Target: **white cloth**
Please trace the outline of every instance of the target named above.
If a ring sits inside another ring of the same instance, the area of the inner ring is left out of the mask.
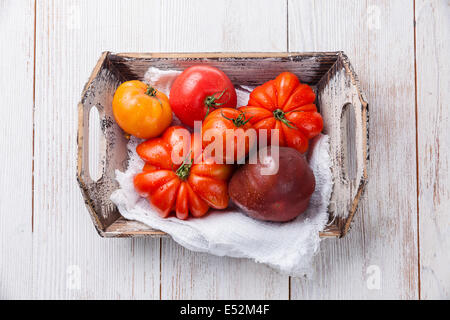
[[[227,256],[252,259],[260,263],[264,263],[284,273],[294,276],[312,275],[313,271],[311,264],[313,256],[318,250],[320,244],[319,231],[323,230],[328,220],[327,209],[332,189],[331,160],[329,154],[328,135],[319,135],[311,144],[309,163],[314,173],[316,180],[316,188],[312,196],[307,211],[294,220],[286,223],[263,222],[250,218],[236,209],[218,210],[211,210],[209,214],[201,218],[190,218],[186,220],[180,220],[174,217],[164,219],[160,217],[150,203],[135,192],[133,184],[133,177],[140,172],[144,164],[137,154],[135,149],[140,140],[132,137],[128,145],[130,159],[126,172],[116,171],[116,178],[120,186],[111,196],[112,202],[116,204],[121,214],[127,219],[139,221],[153,228],[161,230],[167,233],[177,242],[190,250],[204,252],[220,256]],[[164,87],[164,83],[159,84],[155,78],[160,70],[151,67],[146,76],[148,80],[150,74],[153,78],[152,84],[157,88]],[[238,98],[238,104],[245,105],[248,98],[247,90],[239,89]],[[174,79],[167,80],[167,70],[164,74],[167,82]]]

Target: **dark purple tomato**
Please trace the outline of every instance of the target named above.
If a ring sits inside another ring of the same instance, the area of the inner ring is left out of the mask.
[[[229,182],[229,195],[233,202],[246,214],[256,219],[268,221],[281,222],[292,220],[301,214],[307,209],[310,198],[315,189],[315,177],[304,156],[293,148],[279,147],[279,158],[274,152],[273,156],[270,147],[265,151],[266,156],[258,160],[258,164],[245,164],[236,171]],[[278,171],[274,174],[266,174],[270,167],[278,164]]]

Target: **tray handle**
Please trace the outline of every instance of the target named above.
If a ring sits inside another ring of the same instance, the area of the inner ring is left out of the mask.
[[[367,169],[367,160],[368,156],[367,141],[368,137],[367,122],[367,104],[358,93],[357,97],[353,97],[352,102],[344,105],[342,109],[341,120],[341,128],[342,150],[341,154],[342,158],[341,167],[342,171],[341,182],[345,183],[353,197],[348,208],[348,214],[342,227],[341,232],[341,237],[345,236],[349,229],[366,185],[368,176]]]
[[[346,55],[340,52],[337,61],[327,74],[318,83],[318,99],[325,125],[324,132],[330,136],[330,154],[333,163],[332,170],[334,185],[329,207],[330,219],[329,225],[322,236],[337,236],[342,237],[348,232],[367,181],[368,137],[367,119],[368,115],[368,105],[360,89],[359,82]]]
[[[78,151],[77,178],[81,188],[85,202],[98,232],[102,235],[106,228],[121,216],[117,209],[109,199],[112,192],[117,188],[117,184],[115,180],[115,169],[123,169],[127,157],[126,146],[121,145],[127,143],[120,128],[114,123],[111,107],[112,99],[115,90],[121,81],[118,76],[111,68],[108,58],[109,52],[103,53],[84,88],[82,95],[81,101],[78,105]],[[105,142],[100,144],[100,151],[102,163],[102,172],[100,177],[96,182],[91,178],[89,168],[89,118],[90,112],[93,107],[97,108],[100,120],[101,128],[101,141]],[[112,158],[113,150],[125,150],[113,157]]]

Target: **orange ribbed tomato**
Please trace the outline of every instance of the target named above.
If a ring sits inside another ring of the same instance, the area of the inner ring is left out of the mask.
[[[270,138],[270,130],[275,129],[279,129],[279,145],[293,148],[302,153],[306,152],[308,148],[308,140],[318,135],[321,131],[323,127],[323,121],[314,103],[315,99],[315,94],[312,89],[308,85],[300,83],[299,79],[293,74],[289,72],[283,72],[274,79],[267,82],[262,85],[255,88],[251,93],[247,106],[238,109],[243,112],[250,118],[250,122],[256,130],[260,130],[264,129],[268,130],[267,135]]]

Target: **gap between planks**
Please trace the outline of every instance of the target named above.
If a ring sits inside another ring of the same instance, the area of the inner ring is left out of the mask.
[[[33,110],[32,114],[33,128],[33,140],[32,147],[33,145],[32,156],[33,154],[32,162],[32,218],[31,216],[32,233],[34,229],[34,160],[35,144],[34,140],[35,126],[35,92],[35,82],[36,74],[35,72],[36,64],[36,11],[37,1],[34,0],[34,35],[33,80]],[[418,144],[418,114],[417,91],[418,91],[417,84],[417,72],[416,49],[416,21],[415,17],[416,13],[415,0],[414,1],[413,17],[414,27],[414,53],[415,101],[415,119],[416,131],[415,129],[416,137],[416,189],[418,196],[420,191],[419,173]],[[421,298],[421,292],[420,279],[421,275],[420,270],[420,254],[419,223],[420,219],[419,212],[419,197],[417,196],[417,227],[418,273],[418,297]],[[161,279],[162,257],[161,253],[162,249],[162,242],[160,238],[160,300],[161,298],[161,289],[162,283]],[[287,50],[289,53],[289,29],[287,29]],[[291,297],[291,277],[289,277],[289,300]],[[288,16],[288,8],[287,6],[289,1],[287,1],[286,10]],[[361,216],[362,220],[363,216]]]
[[[290,52],[289,47],[289,0],[286,0],[286,51],[289,52]],[[292,277],[290,276],[288,276],[288,300],[291,300],[292,282]]]
[[[414,89],[415,97],[414,95],[415,107],[415,133],[416,155],[416,192],[417,198],[416,202],[417,210],[417,241],[418,261],[417,265],[418,271],[418,300],[421,300],[421,280],[420,257],[420,217],[419,198],[420,192],[419,177],[419,165],[418,126],[418,101],[417,97],[418,93],[417,80],[417,53],[416,30],[416,0],[413,0],[413,16],[414,54]]]

